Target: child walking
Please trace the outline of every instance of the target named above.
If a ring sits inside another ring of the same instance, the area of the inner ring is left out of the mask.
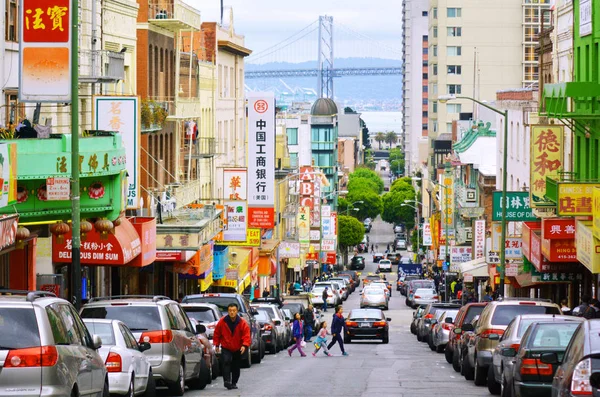
[[[320,329],[318,333],[317,337],[314,343],[315,347],[315,351],[312,354],[314,358],[322,347],[324,354],[328,356],[332,356],[327,347],[327,334],[331,334],[327,329],[327,322],[323,321],[320,325]]]
[[[301,355],[301,357],[306,357],[306,355],[303,351],[301,345],[303,341],[303,322],[301,321],[301,317],[300,313],[295,313],[295,319],[293,323],[293,336],[295,340],[295,344],[292,348],[288,349],[288,353],[291,358],[293,352],[296,348]]]

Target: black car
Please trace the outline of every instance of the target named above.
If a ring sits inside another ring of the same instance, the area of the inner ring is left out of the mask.
[[[347,274],[351,276],[355,283],[355,287],[358,287],[360,284],[360,280],[359,276],[357,272],[353,270],[345,270],[347,271],[342,271],[337,274],[342,275]]]
[[[354,339],[381,339],[383,343],[387,344],[389,341],[389,323],[392,318],[386,318],[381,309],[374,309],[357,309],[351,310],[346,320],[346,324],[348,332],[344,336],[344,342],[349,343]]]
[[[277,326],[281,325],[280,321],[272,318],[269,310],[262,308],[258,307],[255,317],[259,323],[261,336],[264,343],[266,347],[271,354],[276,354],[280,349],[281,344],[280,339],[284,337],[277,334]]]
[[[374,263],[378,263],[381,259],[384,259],[384,254],[382,253],[374,253],[373,256],[373,261]]]
[[[365,258],[361,256],[355,256],[351,258],[351,261],[349,266],[351,270],[364,270],[365,268]]]

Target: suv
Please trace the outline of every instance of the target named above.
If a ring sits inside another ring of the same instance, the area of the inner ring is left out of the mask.
[[[351,270],[364,270],[365,268],[365,258],[361,256],[355,256],[351,258],[351,260],[349,268]]]
[[[203,363],[203,346],[196,336],[197,330],[192,325],[187,315],[178,303],[164,296],[127,295],[125,296],[112,296],[93,298],[81,309],[81,317],[93,319],[112,319],[119,320],[126,324],[139,342],[146,342],[151,344],[151,348],[144,352],[152,367],[152,372],[157,384],[167,386],[171,394],[181,396],[185,391],[185,382],[192,388],[199,389],[205,387],[205,380],[201,375]]]
[[[96,335],[91,336],[75,309],[68,301],[56,297],[53,293],[38,291],[33,292],[9,290],[0,290],[0,382],[2,395],[37,396],[109,395],[109,384],[104,361],[97,350],[101,347],[101,338]]]
[[[470,372],[473,374],[476,385],[486,385],[487,377],[489,367],[492,363],[492,354],[498,343],[498,337],[489,338],[491,334],[496,334],[502,336],[509,323],[518,315],[533,314],[561,314],[560,307],[549,300],[522,298],[505,298],[502,300],[489,302],[482,312],[474,330],[474,338],[470,340],[466,347],[466,355],[463,359],[463,366],[466,367],[465,373]],[[467,325],[464,325],[462,331],[468,330]]]
[[[254,317],[256,310],[250,307],[249,300],[241,294],[233,293],[209,293],[205,294],[187,295],[182,299],[182,303],[210,303],[215,305],[219,308],[223,315],[227,315],[227,308],[229,304],[234,303],[238,305],[239,314],[249,325],[251,332],[251,339],[252,343],[248,353],[245,353],[242,359],[242,364],[243,368],[249,368],[252,363],[260,363],[265,353],[265,347],[261,337],[259,324]]]
[[[460,328],[465,324],[471,323],[475,317],[480,315],[487,303],[488,302],[478,302],[476,303],[469,303],[462,307],[457,314],[454,321],[454,328]],[[458,344],[461,338],[462,332],[457,332],[459,333],[452,332],[445,350],[445,357],[448,363],[452,364],[455,371],[460,373],[459,356],[460,352],[458,348]]]
[[[432,321],[435,317],[436,312],[440,311],[444,311],[454,309],[460,309],[460,305],[451,303],[442,303],[438,302],[428,304],[424,311],[422,316],[416,320],[415,325],[417,340],[421,342],[428,342],[429,331],[432,325]]]

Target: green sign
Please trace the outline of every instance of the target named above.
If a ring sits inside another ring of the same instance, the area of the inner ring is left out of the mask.
[[[506,192],[506,201],[505,205],[506,211],[506,221],[534,221],[538,219],[533,213],[530,207],[530,198],[528,192]],[[493,191],[493,204],[492,221],[502,221],[502,191]]]

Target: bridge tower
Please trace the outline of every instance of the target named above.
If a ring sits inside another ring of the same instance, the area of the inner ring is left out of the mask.
[[[333,69],[334,65],[334,52],[333,29],[333,16],[319,16],[319,31],[318,54],[318,81],[319,97],[334,99],[334,94],[333,81],[334,73]]]

